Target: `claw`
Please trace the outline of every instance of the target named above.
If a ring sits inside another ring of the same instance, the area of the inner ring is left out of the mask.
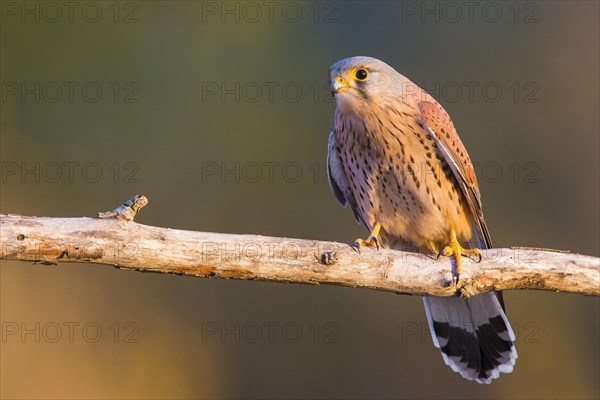
[[[454,277],[453,275],[452,282],[454,285],[458,285],[460,280],[460,273],[456,273]]]
[[[378,251],[381,247],[380,242],[378,237],[379,233],[381,227],[379,223],[376,223],[370,235],[366,240],[362,239],[356,239],[355,243],[351,247],[359,254],[361,254],[360,248],[363,246],[370,247],[375,247]]]
[[[438,256],[438,259],[440,254],[445,256],[454,256],[455,260],[456,270],[452,280],[457,285],[459,281],[462,269],[462,265],[461,260],[463,256],[470,258],[473,256],[478,256],[478,261],[475,262],[481,262],[482,256],[480,250],[476,248],[472,249],[464,249],[457,240],[455,231],[452,229],[451,234],[450,243],[446,246]]]
[[[372,237],[371,240],[375,243],[377,251],[378,250],[381,248],[379,240],[377,237]]]
[[[472,256],[477,256],[478,258],[476,261],[474,260],[476,263],[480,263],[482,260],[482,255],[479,249],[474,249],[470,251],[472,251],[472,254],[468,255],[467,256],[472,259],[473,259]]]

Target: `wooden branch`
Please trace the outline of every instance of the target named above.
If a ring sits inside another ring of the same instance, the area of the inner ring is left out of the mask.
[[[54,218],[13,215],[0,215],[1,260],[33,261],[44,264],[56,264],[64,262],[80,262],[106,264],[122,269],[204,277],[312,284],[328,284],[375,289],[405,294],[441,296],[451,296],[457,293],[468,296],[495,290],[518,289],[551,290],[599,296],[600,292],[600,258],[541,249],[519,248],[485,250],[481,263],[465,260],[459,286],[451,284],[451,262],[443,257],[436,261],[430,256],[399,251],[366,249],[359,255],[347,245],[333,242],[257,236],[196,232],[148,226],[133,222],[133,216],[148,202],[144,196],[136,196],[113,211],[99,214],[99,218]]]

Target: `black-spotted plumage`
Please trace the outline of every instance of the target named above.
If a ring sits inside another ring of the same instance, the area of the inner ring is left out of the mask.
[[[438,253],[452,243],[458,266],[461,251],[469,252],[469,248],[490,248],[493,244],[483,216],[478,185],[470,159],[447,113],[432,97],[385,63],[369,57],[353,57],[334,64],[329,71],[337,105],[329,140],[328,163],[329,180],[336,199],[343,205],[349,205],[357,219],[371,232],[377,227],[379,243],[388,248]],[[501,373],[511,372],[517,358],[512,330],[504,312],[501,293],[487,293],[469,299],[424,297],[424,303],[434,343],[440,350],[446,363],[465,378],[487,384]],[[369,74],[355,75],[359,69],[365,69]],[[467,243],[463,249],[459,243]]]

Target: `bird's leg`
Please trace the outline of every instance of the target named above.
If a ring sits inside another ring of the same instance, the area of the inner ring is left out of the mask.
[[[451,231],[450,243],[442,250],[441,254],[445,256],[454,256],[456,264],[456,276],[452,277],[456,284],[458,283],[462,269],[461,260],[462,256],[470,257],[475,255],[479,257],[479,262],[481,259],[481,253],[478,248],[468,249],[463,248],[460,244],[457,239],[456,234],[454,228]]]
[[[360,254],[360,250],[361,246],[374,247],[379,250],[380,246],[378,237],[381,227],[379,223],[376,223],[368,238],[365,240],[358,238],[352,246],[352,248]]]

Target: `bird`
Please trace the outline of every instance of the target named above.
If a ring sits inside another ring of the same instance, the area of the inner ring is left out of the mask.
[[[386,248],[451,257],[453,267],[453,283],[459,283],[463,257],[481,259],[481,250],[492,247],[492,240],[483,216],[480,192],[472,163],[448,113],[432,96],[384,62],[371,57],[355,56],[337,62],[329,68],[329,84],[336,106],[328,140],[327,169],[330,186],[335,198],[345,207],[349,205],[358,222],[369,230],[368,239],[357,239],[353,246],[359,253],[363,247]],[[422,297],[433,343],[439,349],[446,364],[465,379],[488,385],[502,373],[511,373],[517,358],[514,333],[507,318],[501,292],[489,292],[468,298],[454,297]]]

